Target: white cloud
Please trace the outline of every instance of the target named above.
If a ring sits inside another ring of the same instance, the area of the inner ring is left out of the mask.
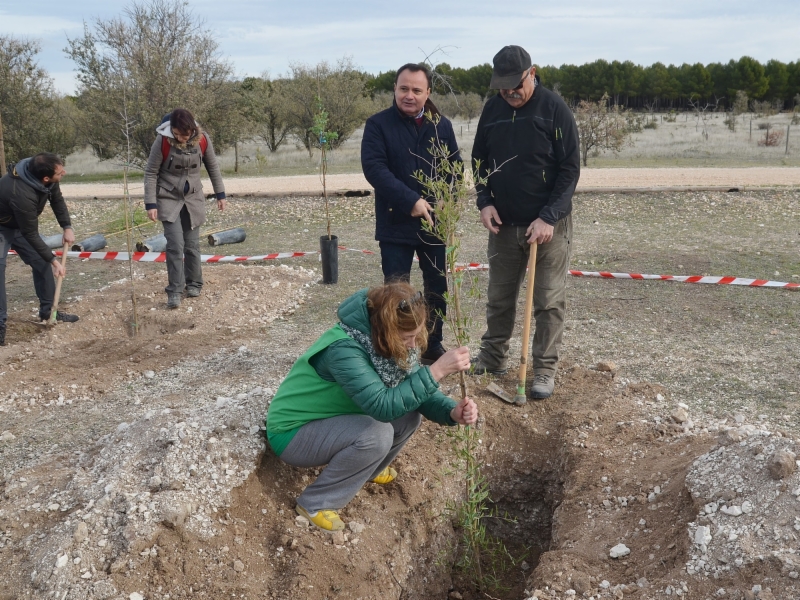
[[[41,38],[43,35],[55,32],[68,31],[83,28],[83,22],[55,16],[27,15],[14,15],[2,10],[0,13],[0,33],[26,37]]]

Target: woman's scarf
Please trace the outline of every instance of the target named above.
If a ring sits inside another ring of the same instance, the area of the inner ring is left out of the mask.
[[[391,388],[395,387],[403,381],[413,370],[413,365],[417,364],[418,354],[418,349],[410,349],[407,361],[409,365],[409,369],[404,369],[393,359],[384,357],[378,354],[375,349],[372,340],[370,336],[354,328],[348,326],[340,322],[339,325],[345,332],[350,337],[360,344],[367,352],[374,367],[377,373],[385,385]]]

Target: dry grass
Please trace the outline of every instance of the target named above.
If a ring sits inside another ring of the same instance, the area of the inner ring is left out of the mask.
[[[707,138],[703,135],[704,123],[693,113],[680,113],[675,122],[669,123],[664,114],[655,114],[657,129],[645,129],[632,136],[633,146],[628,147],[618,154],[605,153],[589,159],[589,167],[677,167],[796,166],[800,165],[800,126],[791,126],[789,134],[789,155],[786,154],[786,131],[791,119],[791,114],[783,114],[766,117],[757,117],[751,114],[740,115],[737,120],[735,133],[730,131],[724,121],[726,115],[719,113],[706,114],[705,127]],[[758,142],[764,139],[764,131],[758,130],[758,124],[771,123],[773,131],[782,131],[784,136],[778,146],[770,147],[759,146]],[[752,136],[749,130],[752,120]]]
[[[736,132],[731,132],[724,123],[725,114],[709,114],[706,118],[707,140],[703,135],[703,124],[692,113],[680,113],[674,123],[667,122],[663,114],[656,114],[657,129],[646,129],[632,136],[634,144],[618,154],[608,152],[589,158],[589,167],[669,167],[800,166],[800,126],[792,126],[789,135],[789,154],[785,154],[785,134],[792,115],[786,114],[758,118],[749,114],[738,117]],[[292,140],[273,154],[262,144],[251,141],[239,144],[239,176],[275,176],[313,174],[319,171],[319,152],[314,152],[312,158],[300,144]],[[88,148],[67,157],[71,182],[95,181],[121,178],[122,166],[110,161],[98,162]],[[361,171],[360,152],[363,129],[358,129],[340,148],[329,154],[329,173],[352,173]],[[468,123],[465,119],[453,119],[454,127],[463,156],[469,156],[473,143],[477,120]],[[757,142],[764,139],[764,131],[758,129],[758,124],[769,122],[775,130],[782,131],[784,136],[777,147],[760,147]],[[235,151],[231,148],[220,154],[220,161],[226,176],[234,176]],[[134,172],[133,178],[142,176]],[[753,130],[750,136],[750,120]]]

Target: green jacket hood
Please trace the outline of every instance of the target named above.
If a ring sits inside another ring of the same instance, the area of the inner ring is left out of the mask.
[[[371,335],[371,328],[367,304],[367,289],[365,288],[357,292],[346,299],[341,303],[337,311],[337,315],[340,321],[346,325],[362,332],[367,335]]]

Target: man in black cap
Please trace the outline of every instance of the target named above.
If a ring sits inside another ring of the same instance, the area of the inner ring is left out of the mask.
[[[8,173],[0,179],[0,346],[5,345],[7,310],[5,283],[6,260],[9,249],[15,250],[24,263],[31,266],[35,290],[40,303],[39,318],[46,321],[50,318],[55,292],[55,277],[64,277],[65,269],[40,237],[38,229],[38,219],[48,201],[63,232],[62,242],[72,244],[75,240],[68,210],[60,189],[60,180],[66,173],[62,161],[56,154],[41,153],[29,158],[24,159],[10,168]],[[63,322],[78,322],[78,316],[58,311],[56,319]]]
[[[507,370],[509,342],[514,327],[518,294],[525,276],[531,244],[538,244],[534,290],[535,330],[531,354],[534,374],[530,395],[534,398],[546,398],[552,395],[565,316],[567,276],[572,232],[572,199],[580,174],[579,145],[577,129],[572,112],[560,96],[541,86],[529,54],[520,46],[505,46],[495,57],[490,87],[500,92],[486,103],[479,122],[472,153],[473,163],[479,163],[480,175],[490,174],[486,184],[477,186],[477,202],[483,225],[489,230],[488,253],[490,267],[487,300],[487,328],[472,370],[476,374],[504,374]]]

